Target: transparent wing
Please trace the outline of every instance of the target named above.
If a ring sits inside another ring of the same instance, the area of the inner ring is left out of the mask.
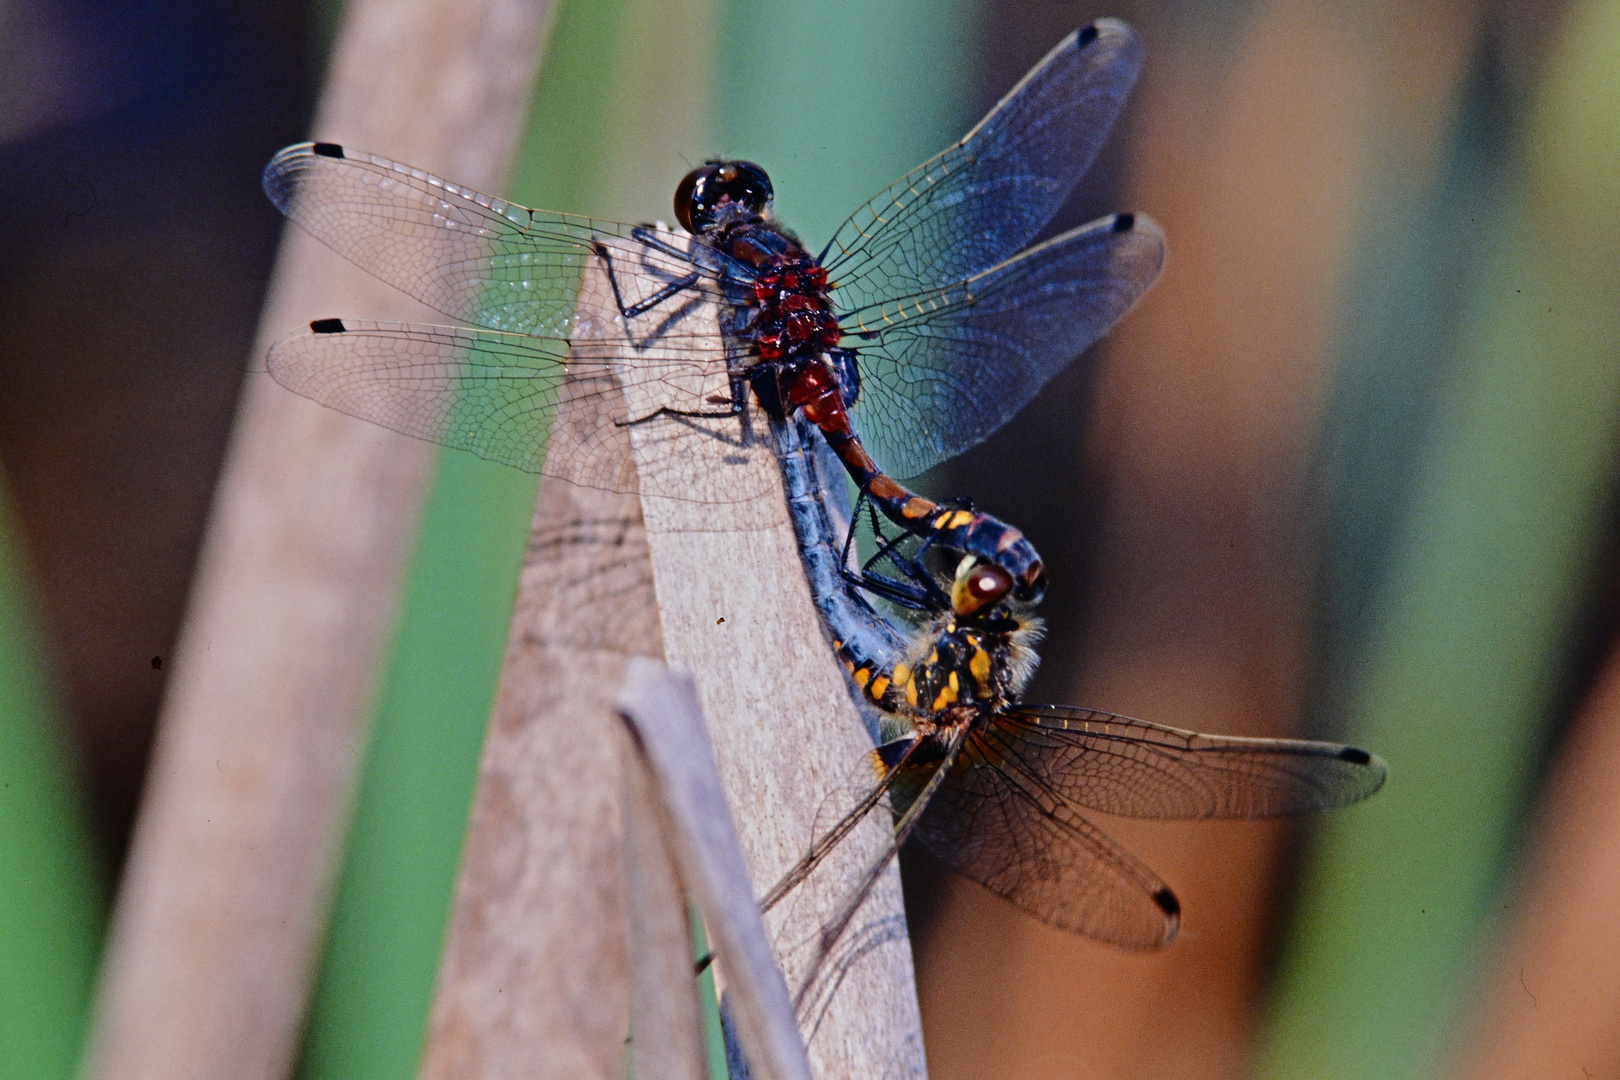
[[[838,846],[872,811],[891,812],[888,791],[892,779],[880,753],[874,750],[864,754],[831,786],[820,802],[806,837],[805,853],[761,899],[762,910],[769,911],[826,863],[827,858],[848,855]],[[832,869],[825,870],[830,880],[841,881],[850,875],[846,866],[843,871]]]
[[[555,338],[459,328],[328,319],[311,325],[315,332],[290,338],[274,346],[268,357],[268,371],[277,382],[324,405],[417,438],[468,451],[491,460],[608,491],[634,492],[642,489],[628,451],[627,425],[643,424],[650,442],[658,439],[659,425],[720,426],[724,421],[655,416],[658,408],[714,413],[727,388],[724,347],[713,333],[682,336],[673,332],[658,338],[666,355],[653,365],[626,339],[567,341]],[[676,495],[683,487],[679,462],[669,462],[667,487]],[[568,438],[553,440],[559,408],[569,409]],[[739,502],[760,494],[735,485],[730,491]]]
[[[303,143],[281,150],[264,169],[263,188],[277,208],[345,259],[455,320],[496,330],[568,338],[583,318],[611,326],[620,315],[610,296],[580,298],[580,286],[585,266],[606,239],[626,263],[622,277],[638,276],[654,284],[674,282],[695,273],[710,278],[721,256],[702,245],[691,245],[697,264],[637,240],[633,225],[531,209],[483,194],[391,160],[327,143]]]
[[[894,819],[886,792],[890,776],[879,752],[866,753],[827,793],[807,835],[805,855],[761,898],[773,944],[795,997],[802,1028],[811,1027],[840,985],[845,973],[872,949],[905,936],[904,919],[875,915],[875,911],[896,906],[885,903],[876,909],[864,909],[874,872],[880,877],[897,847],[892,831]],[[865,820],[875,812],[877,821]],[[858,828],[865,835],[851,835]]]
[[[852,413],[875,460],[898,477],[912,476],[982,441],[1025,406],[1041,388],[1130,309],[1155,281],[1164,263],[1165,243],[1159,227],[1144,215],[1115,215],[1060,235],[974,277],[941,289],[910,294],[849,311],[842,320],[848,334],[874,336],[849,342],[859,348],[862,390]]]
[[[830,797],[817,821],[811,853],[823,856],[816,872],[828,875],[833,895],[854,898],[836,911],[794,906],[779,938],[800,952],[825,943],[829,925],[840,928],[860,902],[860,881],[893,854],[894,837],[875,860],[825,846],[847,819],[848,808],[874,808],[893,817],[918,809],[913,835],[948,866],[983,885],[1051,926],[1132,948],[1150,949],[1170,941],[1178,926],[1179,904],[1167,885],[1055,795],[1040,795],[1014,782],[999,767],[990,745],[975,731],[968,736],[951,771],[918,808],[940,762],[902,763],[875,781],[882,754],[870,755]],[[873,784],[890,787],[885,795]]]
[[[1179,902],[1164,882],[1061,799],[1020,784],[1000,768],[995,757],[996,747],[977,732],[971,734],[952,774],[937,791],[921,818],[916,835],[940,861],[1053,927],[1133,949],[1154,949],[1171,941],[1179,928]]]
[[[1120,816],[1167,819],[1262,818],[1337,807],[1364,799],[1382,787],[1387,771],[1382,760],[1364,751],[1334,743],[1205,735],[1111,714],[1065,706],[1025,706],[994,717],[976,733],[978,750],[1024,784],[1076,805]]]
[[[1090,166],[1118,116],[1140,68],[1142,47],[1131,29],[1117,20],[1103,19],[1066,37],[962,141],[897,180],[856,212],[837,230],[825,254],[842,308],[863,308],[891,297],[915,294],[971,277],[1021,249],[1040,231]]]

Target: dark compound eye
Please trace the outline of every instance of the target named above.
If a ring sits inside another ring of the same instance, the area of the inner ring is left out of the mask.
[[[688,174],[676,189],[674,205],[677,220],[686,230],[695,234],[706,232],[725,222],[758,220],[766,215],[774,195],[767,173],[758,165],[745,161],[709,162]]]
[[[678,186],[674,196],[674,208],[677,221],[687,231],[695,234],[698,230],[694,227],[691,214],[694,195],[716,169],[714,165],[705,165],[690,172],[684,177]]]
[[[1044,596],[1047,581],[1044,564],[1037,564],[1033,572],[1026,581],[1019,583],[1015,594],[1019,600],[1031,603],[1039,603]]]
[[[967,617],[995,604],[1007,596],[1013,588],[1013,577],[1005,570],[994,565],[979,563],[963,569],[958,574],[951,591],[952,607],[958,617]]]

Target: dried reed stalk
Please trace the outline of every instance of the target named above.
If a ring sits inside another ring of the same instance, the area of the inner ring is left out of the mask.
[[[640,501],[569,484],[566,469],[578,440],[590,439],[593,470],[603,465],[604,400],[595,379],[572,383],[554,427],[540,498],[481,777],[429,1034],[423,1077],[469,1080],[500,1076],[617,1077],[631,982],[625,940],[623,745],[610,705],[628,657],[662,655],[694,672],[725,792],[757,895],[806,849],[828,791],[871,748],[808,594],[774,456],[757,417],[662,421],[625,427],[612,453],[633,455],[641,489]],[[892,869],[826,969],[805,1027],[814,1076],[923,1076],[920,1028],[898,876]],[[811,878],[788,907],[800,914],[831,910],[843,896],[837,883]],[[654,347],[637,361],[690,371],[691,359],[672,347]],[[883,826],[875,819],[845,843],[869,856],[884,843]],[[804,975],[802,941],[779,939],[791,987]],[[683,316],[683,328],[718,333],[713,306],[697,304]],[[583,287],[606,303],[606,278],[593,266]],[[587,331],[574,338],[575,357],[592,357]],[[645,416],[649,410],[630,386],[628,412]],[[728,973],[723,954],[717,968],[726,1008]]]

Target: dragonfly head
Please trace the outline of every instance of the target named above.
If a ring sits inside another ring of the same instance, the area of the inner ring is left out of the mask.
[[[773,197],[772,185],[766,172],[756,163],[737,161],[711,161],[687,174],[676,189],[674,204],[677,219],[684,228],[695,235],[707,234],[729,225],[761,221],[768,217]]]
[[[1039,663],[1036,647],[1044,632],[1043,621],[1034,615],[1032,605],[1019,598],[1013,575],[1007,569],[970,555],[960,562],[950,589],[952,609],[951,633],[961,635],[972,650],[960,672],[962,681],[981,687],[975,699],[1004,703],[1018,698]]]

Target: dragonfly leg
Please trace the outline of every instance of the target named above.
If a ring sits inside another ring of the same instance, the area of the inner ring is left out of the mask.
[[[661,417],[688,419],[721,419],[742,415],[746,399],[747,378],[745,374],[733,371],[729,376],[730,398],[727,408],[714,410],[684,410],[663,406],[644,416],[616,422],[616,426],[626,427],[648,422]],[[710,400],[715,401],[724,400],[715,395]]]
[[[670,282],[645,299],[630,305],[626,305],[620,286],[612,254],[606,245],[599,241],[594,244],[594,251],[604,262],[611,287],[620,313],[627,321],[638,317],[675,295],[691,288],[701,277],[700,272],[694,271]]]
[[[921,539],[916,555],[907,555],[899,549],[899,545],[909,539],[918,539],[912,534],[903,532],[891,539],[885,534],[875,508],[863,488],[859,493],[842,554],[841,565],[848,566],[856,530],[853,524],[864,508],[870,517],[872,530],[880,545],[878,551],[862,565],[860,572],[842,571],[844,579],[850,583],[907,608],[934,611],[949,606],[949,600],[920,561],[920,556],[932,545],[933,536]],[[886,558],[905,578],[907,582],[901,582],[873,570],[874,566]]]
[[[631,235],[633,239],[654,250],[695,266],[701,265],[690,252],[681,250],[661,239],[651,227],[642,225],[631,228]]]
[[[636,318],[657,306],[670,297],[686,290],[699,281],[699,273],[693,272],[665,286],[648,298],[627,308],[623,304],[619,296],[616,278],[614,280],[614,289],[621,313],[627,319]]]
[[[919,590],[878,573],[868,572],[857,574],[845,571],[843,575],[845,581],[865,591],[908,609],[919,611],[934,611],[938,608]]]

